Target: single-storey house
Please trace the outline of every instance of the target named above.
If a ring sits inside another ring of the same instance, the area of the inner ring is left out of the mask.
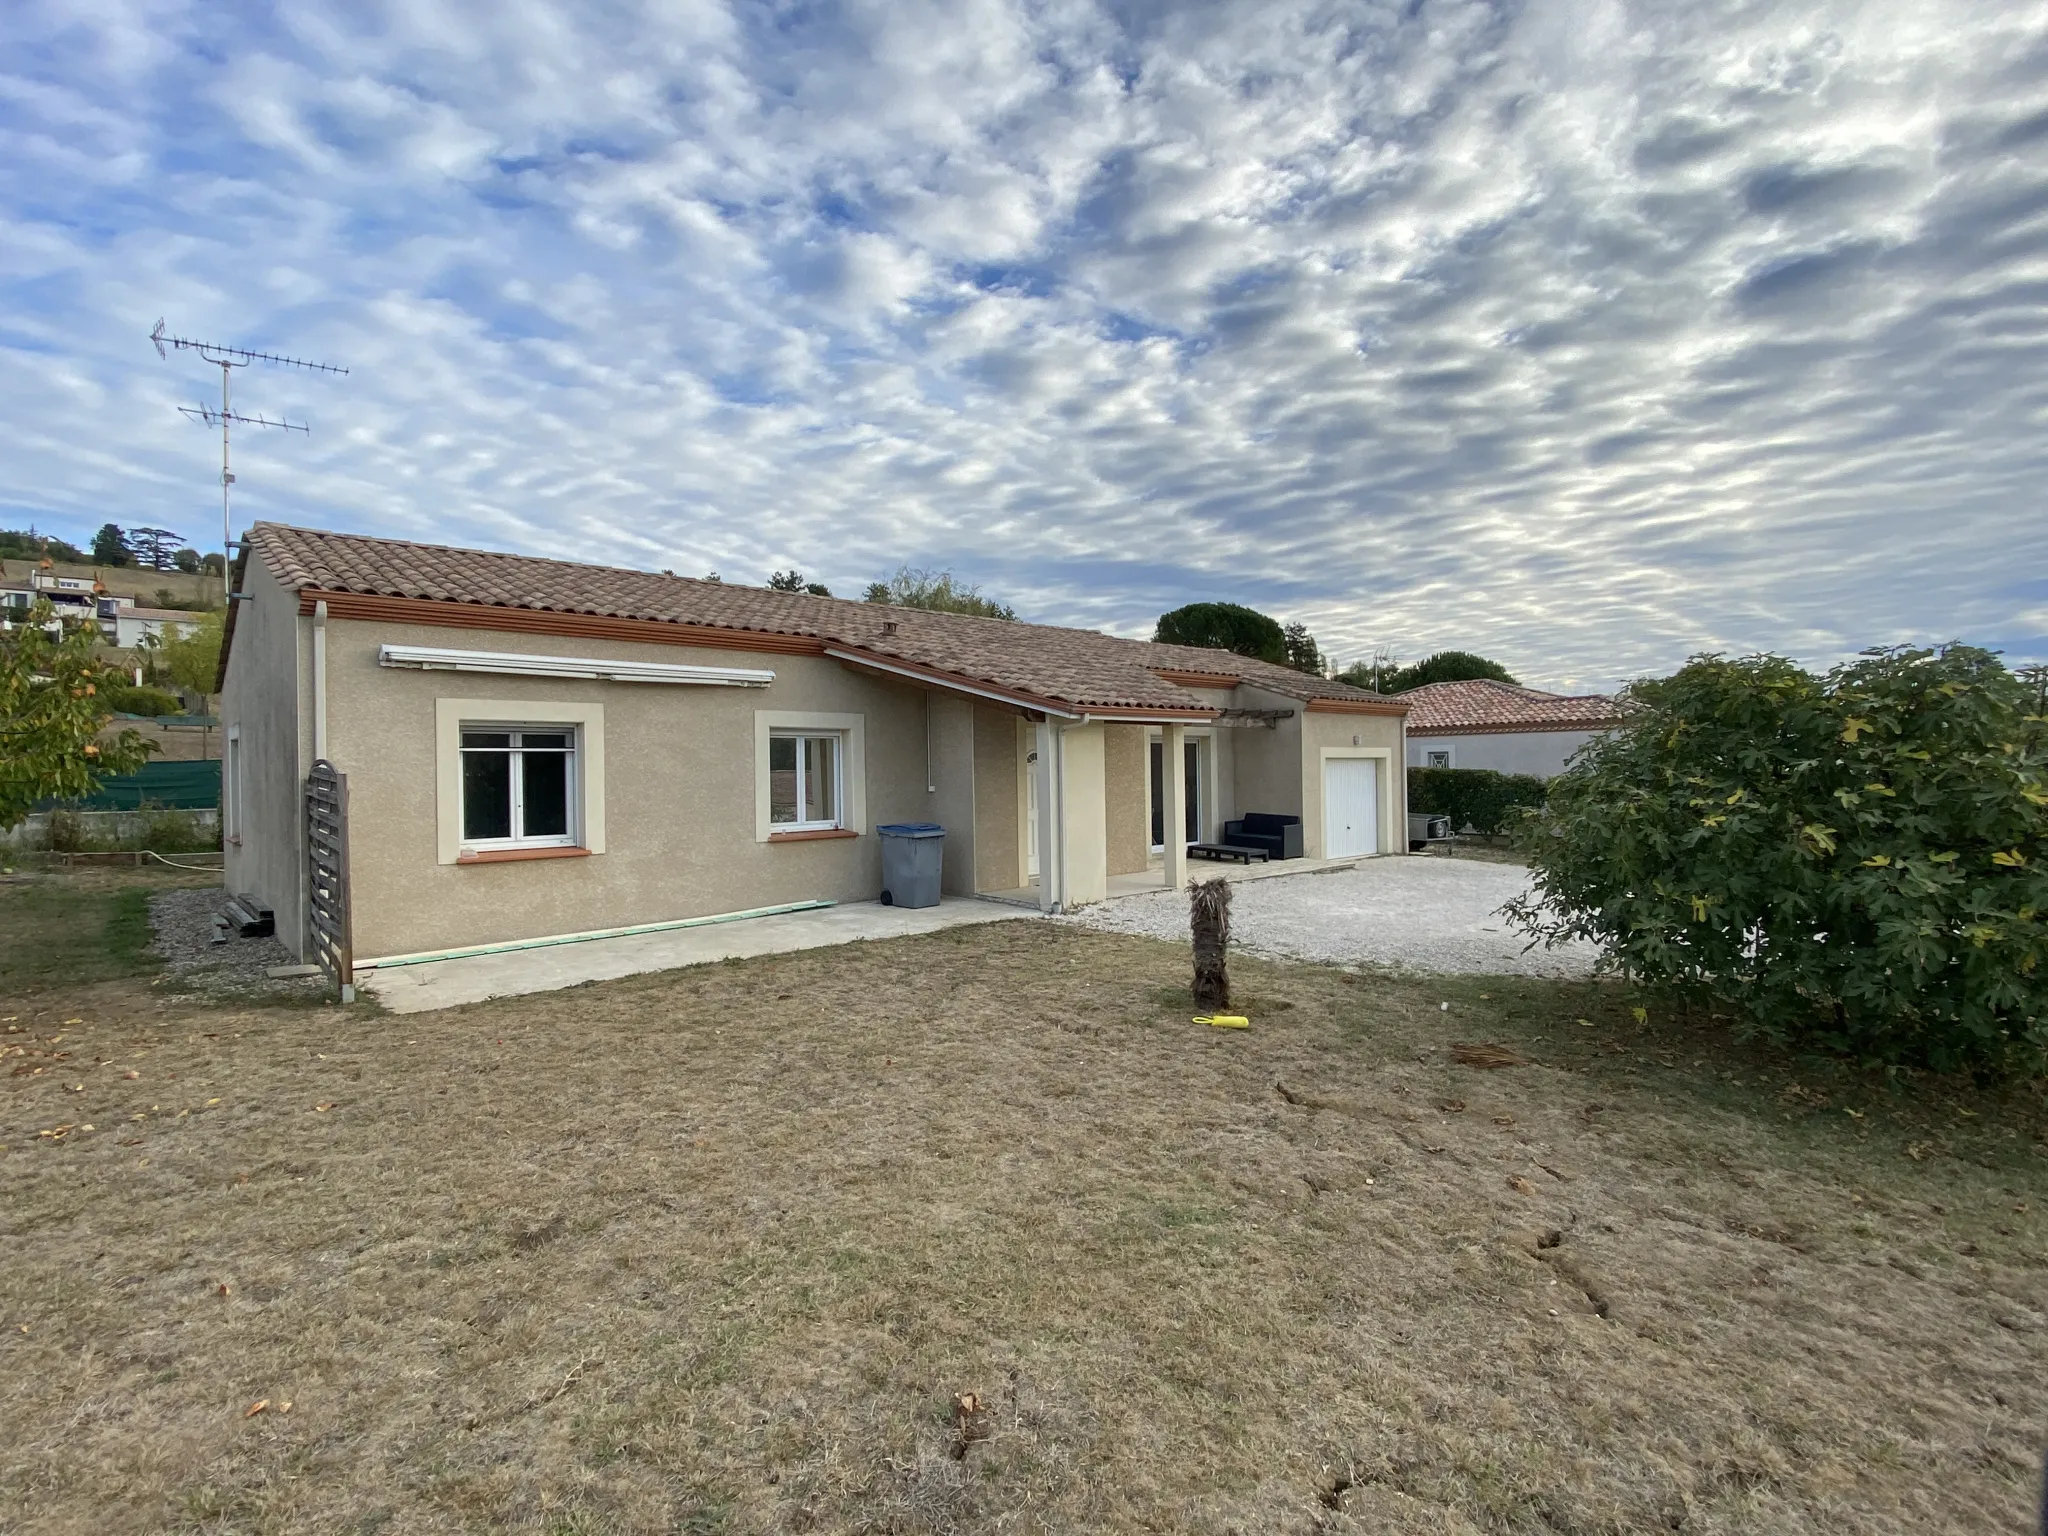
[[[303,789],[318,759],[345,775],[354,955],[366,959],[736,912],[807,900],[872,901],[881,893],[880,824],[927,821],[944,826],[943,889],[1067,909],[1104,898],[1113,877],[1183,884],[1188,840],[1215,840],[1224,821],[1253,811],[1298,816],[1311,859],[1404,849],[1403,702],[1222,651],[1150,644],[1083,630],[915,610],[628,570],[257,523],[241,546],[221,665],[226,886],[273,909],[280,938],[304,951],[309,896]]]
[[[1483,678],[1425,685],[1396,696],[1408,705],[1406,763],[1411,767],[1483,769],[1548,777],[1561,773],[1574,753],[1587,742],[1623,720],[1618,699],[1608,695],[1564,696]]]
[[[151,638],[169,642],[180,638],[201,625],[202,618],[193,612],[140,606],[128,597],[100,597],[99,602],[100,625],[112,645],[121,649],[135,649]]]

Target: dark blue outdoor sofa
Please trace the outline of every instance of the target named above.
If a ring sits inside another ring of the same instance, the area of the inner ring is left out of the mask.
[[[1267,813],[1248,813],[1243,819],[1225,822],[1222,840],[1224,844],[1264,850],[1270,859],[1296,859],[1304,856],[1303,830],[1299,816]]]

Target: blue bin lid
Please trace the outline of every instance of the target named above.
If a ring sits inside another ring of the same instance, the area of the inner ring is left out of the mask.
[[[876,830],[880,835],[897,837],[914,838],[940,837],[944,835],[944,829],[941,825],[933,823],[894,823],[879,825]]]

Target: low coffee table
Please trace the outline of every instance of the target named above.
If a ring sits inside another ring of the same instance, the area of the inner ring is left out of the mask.
[[[1267,850],[1247,846],[1196,842],[1188,844],[1186,851],[1188,856],[1214,860],[1235,860],[1248,866],[1253,859],[1267,861],[1270,856]]]

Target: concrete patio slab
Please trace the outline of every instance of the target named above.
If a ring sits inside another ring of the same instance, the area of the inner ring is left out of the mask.
[[[394,965],[357,971],[358,987],[394,1013],[415,1013],[507,996],[565,988],[588,982],[725,960],[912,935],[968,924],[1037,917],[1036,911],[970,898],[946,898],[936,907],[912,909],[869,903],[845,904],[696,927],[573,942],[532,949]]]

